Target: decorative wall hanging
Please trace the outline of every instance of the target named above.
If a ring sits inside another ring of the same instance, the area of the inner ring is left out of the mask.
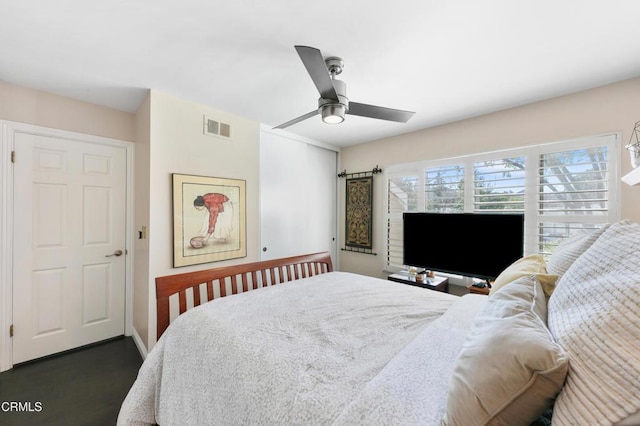
[[[342,250],[376,255],[372,252],[373,244],[373,175],[383,172],[377,166],[372,171],[353,173],[347,173],[346,170],[339,174],[338,177],[346,178],[345,203],[345,246]]]
[[[242,180],[177,174],[173,174],[174,267],[219,261],[242,257],[246,257],[246,181]]]

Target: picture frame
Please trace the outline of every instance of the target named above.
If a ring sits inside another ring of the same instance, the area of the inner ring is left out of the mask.
[[[372,249],[373,245],[373,219],[372,215],[373,209],[373,176],[349,178],[346,181],[345,220],[345,246],[361,249]]]
[[[173,201],[173,267],[179,267],[245,257],[247,252],[246,243],[246,180],[181,174],[173,173],[172,177]]]

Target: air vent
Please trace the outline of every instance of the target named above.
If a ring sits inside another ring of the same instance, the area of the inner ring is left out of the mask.
[[[231,139],[231,124],[221,122],[208,117],[204,115],[204,122],[203,133],[206,135],[220,137],[226,139]]]

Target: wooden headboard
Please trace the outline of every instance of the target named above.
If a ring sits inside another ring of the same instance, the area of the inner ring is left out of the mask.
[[[242,287],[242,292],[329,272],[333,270],[330,256],[328,252],[310,254],[222,267],[205,270],[165,276],[156,278],[157,330],[157,339],[161,336],[170,323],[169,297],[178,293],[179,315],[187,311],[187,291],[193,295],[193,307],[216,298],[228,296],[227,285],[230,284],[231,294],[238,294],[238,282]],[[206,300],[202,300],[200,289],[202,285],[206,285]]]

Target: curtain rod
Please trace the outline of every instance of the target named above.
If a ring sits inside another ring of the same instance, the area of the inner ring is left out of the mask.
[[[382,173],[383,170],[377,165],[370,171],[356,172],[351,173],[347,173],[346,169],[342,172],[337,175],[339,178],[352,177],[362,177]]]

